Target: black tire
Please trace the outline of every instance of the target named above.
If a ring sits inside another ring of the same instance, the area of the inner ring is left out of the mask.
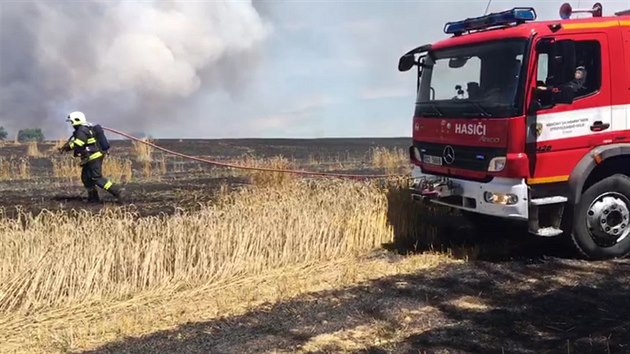
[[[579,202],[575,207],[575,211],[572,218],[572,227],[571,238],[574,245],[581,254],[590,259],[608,259],[626,257],[630,252],[630,235],[618,242],[610,245],[601,244],[604,241],[596,241],[587,224],[588,213],[592,203],[594,202],[601,196],[608,193],[615,193],[622,199],[624,195],[627,200],[630,200],[630,177],[623,175],[617,174],[606,178],[590,186],[582,195]]]

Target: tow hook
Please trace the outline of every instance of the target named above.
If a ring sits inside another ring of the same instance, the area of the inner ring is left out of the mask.
[[[430,178],[422,177],[414,180],[411,187],[412,190],[417,193],[421,196],[426,199],[434,199],[449,196],[454,194],[458,188],[453,182],[453,181],[447,178],[437,177],[439,178]]]

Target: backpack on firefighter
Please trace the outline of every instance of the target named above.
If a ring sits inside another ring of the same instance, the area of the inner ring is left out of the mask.
[[[108,140],[105,134],[104,130],[100,124],[97,124],[92,126],[95,136],[96,139],[101,151],[106,152],[110,149],[110,145]]]

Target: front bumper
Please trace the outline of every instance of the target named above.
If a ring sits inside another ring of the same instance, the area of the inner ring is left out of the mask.
[[[524,179],[519,179],[496,177],[487,183],[457,179],[440,177],[422,173],[418,167],[414,167],[412,174],[413,183],[411,188],[412,198],[416,200],[427,200],[438,204],[487,215],[525,221],[528,221],[529,201],[528,187]],[[516,195],[517,199],[516,203],[510,205],[487,202],[484,196],[485,192]]]

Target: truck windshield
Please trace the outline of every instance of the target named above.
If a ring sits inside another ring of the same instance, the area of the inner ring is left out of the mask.
[[[432,52],[425,58],[420,87],[416,104],[416,117],[451,117],[455,118],[474,117],[509,117],[519,114],[521,100],[517,99],[523,73],[523,58],[527,45],[527,39],[512,39],[451,48]]]

